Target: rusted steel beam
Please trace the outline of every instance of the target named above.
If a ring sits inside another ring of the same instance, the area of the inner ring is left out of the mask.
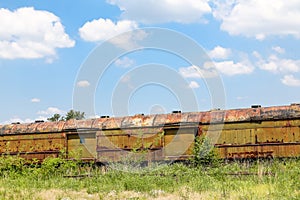
[[[58,154],[61,152],[58,150],[54,150],[50,151],[33,151],[35,152],[30,151],[26,152],[28,151],[24,152],[3,152],[2,155],[25,155],[29,154],[27,155],[34,154]]]
[[[277,143],[264,143],[248,144],[216,144],[215,147],[218,148],[227,148],[244,147],[261,146],[276,146],[293,145],[300,145],[300,142],[293,142],[283,143],[279,142]]]

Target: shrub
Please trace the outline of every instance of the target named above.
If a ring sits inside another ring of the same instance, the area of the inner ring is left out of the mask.
[[[199,136],[201,137],[196,137],[194,144],[193,151],[193,156],[191,159],[191,163],[195,166],[215,166],[219,164],[219,160],[216,152],[215,151],[214,146],[213,146],[208,138],[204,136]]]

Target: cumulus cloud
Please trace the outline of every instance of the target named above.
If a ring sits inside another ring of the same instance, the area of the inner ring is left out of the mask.
[[[50,12],[41,10],[36,10],[31,7],[24,7],[13,11],[7,10],[9,9],[0,8],[0,58],[7,59],[18,59],[16,58],[30,59],[56,57],[56,48],[64,48],[73,47],[76,43],[66,34],[59,17]]]
[[[281,81],[282,83],[288,86],[299,87],[300,85],[300,80],[295,78],[293,75],[285,75]]]
[[[298,20],[300,17],[300,12],[299,1],[297,0],[283,1],[285,0],[274,0],[271,2],[267,1],[255,0],[242,0],[238,1],[234,0],[214,0],[213,2],[214,4],[213,15],[218,19],[222,20],[221,29],[227,32],[232,35],[243,35],[249,37],[254,37],[259,40],[265,39],[265,37],[273,35],[291,35],[300,38],[300,21]]]
[[[211,13],[211,8],[209,5],[209,0],[184,0],[186,1],[178,0],[160,0],[159,2],[151,0],[107,0],[108,3],[118,6],[122,12],[122,18],[136,21],[147,24],[152,24],[172,22],[185,23],[201,22],[205,22],[203,15]]]
[[[90,21],[92,22],[87,22],[79,29],[79,33],[82,39],[86,41],[95,42],[100,42],[109,39],[109,42],[120,48],[127,50],[140,47],[138,43],[146,37],[147,37],[147,33],[143,30],[136,30],[132,33],[131,31],[138,28],[138,26],[136,22],[128,20],[122,20],[115,23],[109,19],[105,19],[99,18],[101,19]]]
[[[281,54],[285,53],[285,49],[280,47],[281,46],[276,46],[272,47],[272,50],[276,52],[277,53]]]
[[[119,58],[115,61],[115,65],[123,68],[127,68],[132,66],[136,63],[135,62],[134,60],[129,58],[125,56],[126,57]]]
[[[208,55],[213,59],[225,59],[229,58],[230,54],[231,56],[231,51],[230,49],[219,46],[216,46],[213,50],[209,51]]]
[[[82,88],[90,86],[90,85],[89,81],[85,80],[81,80],[83,81],[78,81],[77,84],[78,87],[82,87]]]
[[[259,55],[257,56],[261,59],[260,60],[258,63],[259,67],[263,70],[269,71],[273,73],[282,73],[299,72],[300,70],[300,60],[286,59],[281,59],[274,55],[269,56],[266,60],[262,59]]]
[[[112,38],[110,41],[111,43],[120,48],[127,50],[131,50],[135,48],[142,48],[142,47],[139,43],[148,36],[148,33],[146,31],[142,30],[138,30],[134,32],[127,32],[117,37]]]
[[[189,84],[189,88],[195,89],[200,87],[199,84],[195,81],[191,81]]]
[[[253,72],[254,68],[248,61],[239,62],[229,61],[224,61],[220,62],[215,62],[213,63],[217,70],[220,72],[225,75],[231,76],[243,74],[249,74]],[[206,63],[209,65],[210,65],[210,63]]]
[[[66,113],[58,108],[54,107],[48,107],[46,110],[40,111],[37,112],[38,115],[45,115],[49,116],[48,115],[58,114],[62,114]]]
[[[11,118],[11,119],[1,122],[0,123],[0,124],[5,125],[5,124],[18,123],[30,123],[34,121],[36,121],[28,118],[24,119],[19,118],[21,117],[16,116],[14,117]]]
[[[31,101],[33,103],[39,103],[40,101],[40,99],[38,98],[32,98]]]
[[[249,74],[253,72],[254,68],[251,64],[250,62],[246,61],[241,62],[227,61],[223,61],[219,62],[206,62],[202,68],[194,66],[185,67],[179,68],[179,74],[185,78],[212,78],[218,76],[218,74],[223,74],[229,76],[239,75],[244,74]]]
[[[39,115],[35,118],[22,118],[18,116],[15,116],[8,120],[1,122],[0,123],[1,124],[7,124],[16,123],[18,122],[22,124],[23,123],[31,123],[35,121],[36,120],[40,120],[47,121],[47,119],[48,117],[53,115],[57,113],[58,114],[65,114],[65,111],[63,111],[55,107],[49,107],[45,110],[42,110],[37,112],[36,114]]]
[[[182,77],[187,78],[209,78],[216,77],[218,75],[217,71],[212,68],[210,69],[203,69],[199,67],[195,66],[190,66],[188,67],[183,67],[179,68],[179,73]]]
[[[119,21],[115,23],[109,19],[105,19],[101,18],[100,19],[87,22],[79,29],[79,33],[82,39],[86,40],[87,41],[94,42],[103,41],[125,32],[138,28],[138,26],[136,22],[128,20],[125,20]]]

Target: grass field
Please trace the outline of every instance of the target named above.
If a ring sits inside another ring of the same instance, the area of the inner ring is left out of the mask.
[[[119,164],[111,165],[104,170],[104,168],[91,166],[83,166],[79,163],[75,161],[68,161],[58,158],[47,159],[41,166],[34,163],[24,165],[24,160],[17,157],[0,157],[0,199],[61,199],[65,200],[78,199],[246,199],[300,199],[300,160],[296,159],[265,161],[218,163],[213,165],[199,166],[182,164],[162,165],[158,165],[154,164],[147,167],[139,167],[131,168],[126,165]]]

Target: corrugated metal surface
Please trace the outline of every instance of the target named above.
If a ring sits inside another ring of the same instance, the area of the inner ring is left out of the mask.
[[[203,112],[179,113],[173,114],[145,115],[140,115],[125,117],[106,118],[82,120],[77,121],[75,120],[70,120],[66,122],[48,122],[40,123],[18,124],[0,125],[0,134],[30,133],[43,132],[57,132],[69,129],[69,130],[78,128],[109,129],[114,129],[130,127],[160,126],[171,124],[188,123],[200,123],[204,124],[215,123],[227,123],[272,120],[285,119],[300,118],[300,104],[294,104],[290,106],[280,106],[256,108],[235,109],[223,111],[224,110],[218,110]]]

